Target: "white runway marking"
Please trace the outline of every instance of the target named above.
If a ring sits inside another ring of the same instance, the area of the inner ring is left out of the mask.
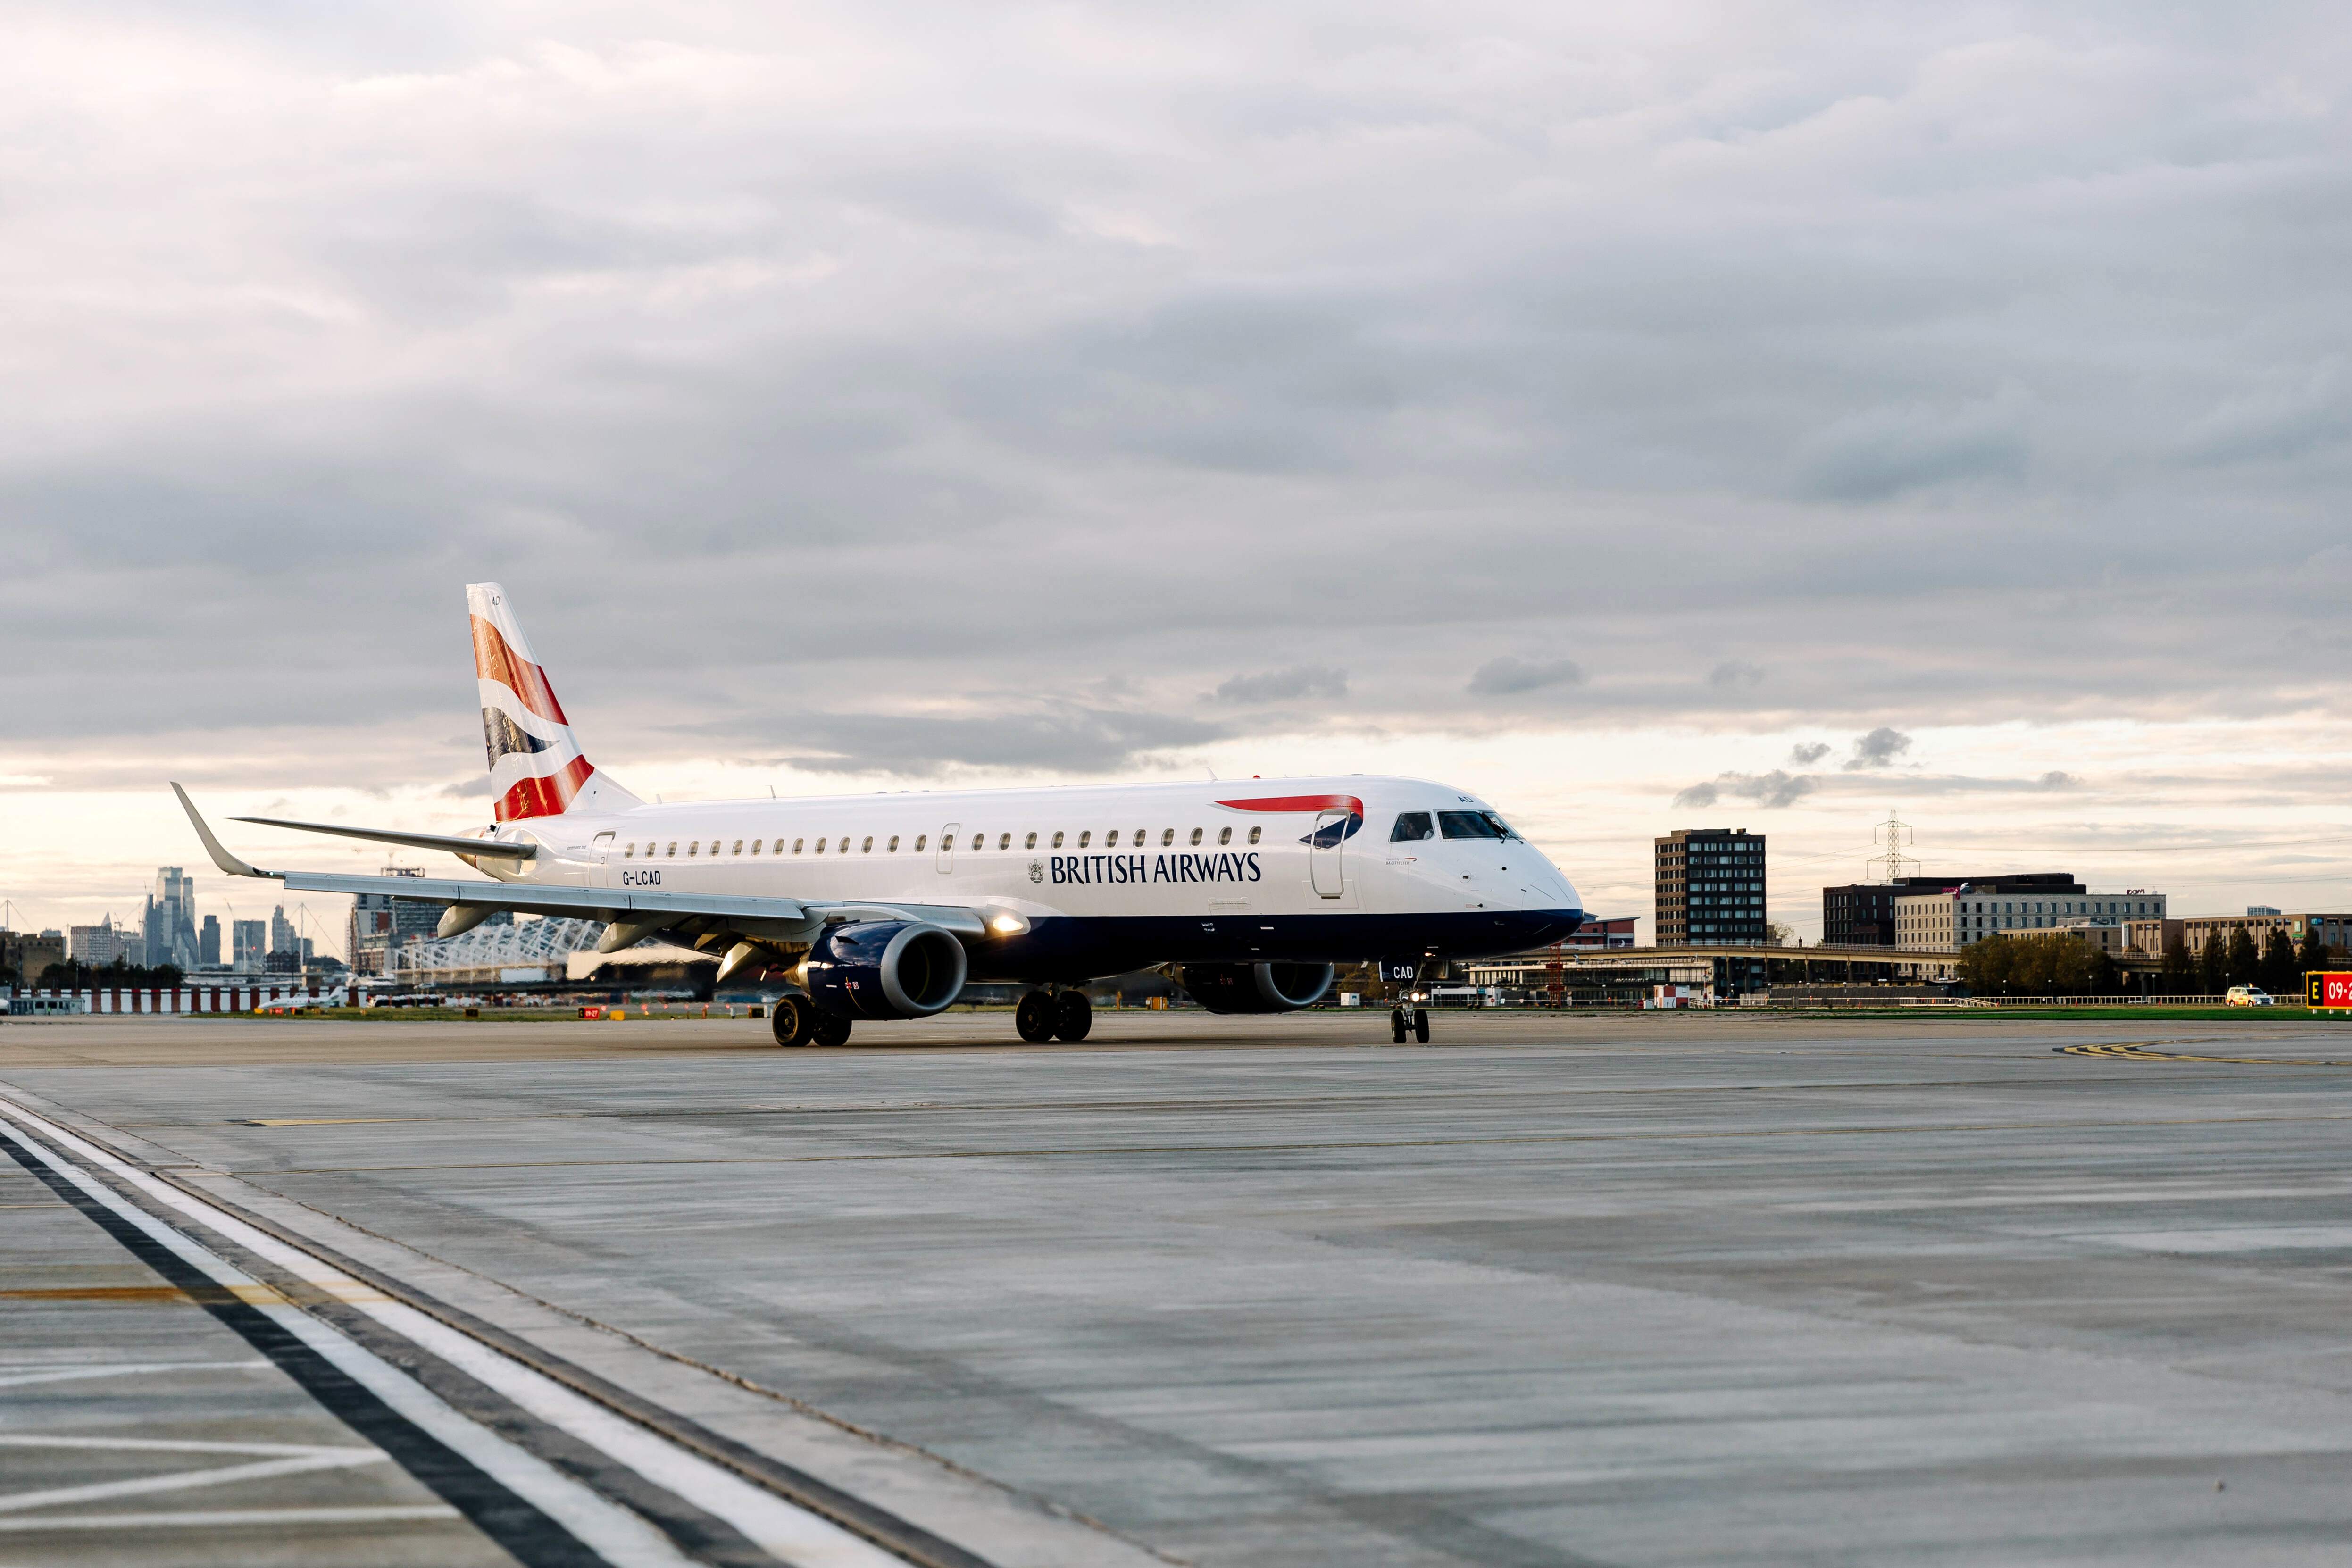
[[[269,1527],[446,1521],[461,1518],[457,1510],[445,1504],[419,1504],[65,1515],[34,1519],[0,1520],[0,1532],[87,1531],[111,1531],[128,1529]]]
[[[353,1468],[388,1461],[389,1456],[375,1448],[322,1448],[294,1456],[256,1460],[244,1464],[0,1495],[0,1512],[18,1512],[71,1503],[225,1485],[326,1469]],[[61,1446],[27,1438],[15,1447]]]
[[[157,1363],[120,1363],[63,1368],[52,1367],[36,1371],[0,1373],[0,1388],[54,1382],[138,1373],[212,1370],[254,1370],[269,1368],[270,1363],[262,1358],[244,1361]]]
[[[174,1228],[152,1217],[51,1151],[48,1139],[118,1179],[238,1242],[269,1257],[296,1256],[315,1273],[321,1266],[227,1216],[214,1213],[59,1126],[9,1101],[0,1100],[0,1117],[38,1133],[21,1141],[36,1158],[94,1200],[217,1283],[241,1292],[263,1313],[399,1414],[542,1512],[616,1568],[688,1568],[688,1560],[650,1523],[463,1415],[420,1384],[343,1335],[293,1306],[269,1300],[276,1293]]]

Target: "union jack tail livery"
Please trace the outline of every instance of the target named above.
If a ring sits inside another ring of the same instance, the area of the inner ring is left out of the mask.
[[[541,667],[536,661],[503,587],[496,583],[470,584],[467,589],[488,766],[496,801],[495,818],[501,823],[563,814],[583,797],[605,809],[622,809],[642,804],[597,771],[584,754]]]

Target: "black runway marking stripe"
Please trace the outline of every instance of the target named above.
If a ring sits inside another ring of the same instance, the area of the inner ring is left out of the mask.
[[[920,1568],[995,1568],[987,1559],[865,1500],[660,1406],[531,1342],[189,1181],[176,1171],[154,1167],[148,1173],[206,1206],[292,1247],[382,1294],[476,1340],[503,1356],[802,1509]],[[685,1553],[719,1568],[773,1568],[776,1561],[722,1520],[707,1513],[581,1440],[530,1414],[365,1313],[224,1238],[201,1244],[434,1394],[465,1417],[648,1521]],[[100,1204],[98,1212],[186,1271],[188,1266]],[[196,1277],[215,1296],[245,1303],[199,1272]],[[66,1182],[86,1213],[95,1202]]]
[[[153,1174],[209,1205],[314,1256],[342,1273],[447,1325],[550,1379],[811,1512],[922,1568],[995,1568],[988,1560],[912,1522],[683,1415],[662,1409],[623,1387],[499,1327],[231,1201],[222,1198],[166,1170]]]
[[[2308,1058],[2281,1058],[2213,1056],[2156,1050],[2152,1044],[2132,1043],[2075,1045],[2053,1047],[2053,1053],[2139,1061],[2332,1068],[2352,1067],[2352,1061]]]
[[[605,1568],[604,1561],[551,1518],[413,1423],[252,1304],[245,1301],[41,1162],[11,1129],[0,1129],[0,1145],[22,1166],[144,1264],[250,1344],[358,1436],[373,1445],[529,1568]]]

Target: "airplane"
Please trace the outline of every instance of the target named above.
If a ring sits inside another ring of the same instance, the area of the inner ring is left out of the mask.
[[[920,1018],[948,1008],[971,982],[1026,984],[1014,1025],[1024,1041],[1083,1040],[1092,1026],[1086,982],[1159,967],[1213,1014],[1274,1014],[1311,1006],[1331,989],[1338,963],[1374,960],[1391,990],[1408,990],[1425,963],[1522,952],[1573,933],[1586,915],[1570,880],[1481,798],[1441,783],[1357,775],[647,804],[589,762],[499,584],[467,587],[495,822],[467,837],[255,817],[234,820],[449,853],[489,879],[427,879],[261,869],[226,849],[180,784],[172,784],[212,860],[226,874],[278,879],[292,891],[385,894],[444,906],[436,934],[458,935],[501,910],[605,921],[597,951],[614,953],[656,936],[722,955],[719,981],[745,969],[782,978],[771,1025],[779,1046],[843,1045],[856,1021]],[[1392,1040],[1430,1038],[1426,1008],[1391,1007]]]

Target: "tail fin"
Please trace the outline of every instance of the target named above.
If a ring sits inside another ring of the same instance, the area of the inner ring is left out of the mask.
[[[596,770],[585,757],[541,666],[536,662],[501,584],[472,584],[467,589],[487,749],[498,822],[564,814],[578,801],[598,808],[624,808],[642,803]]]

